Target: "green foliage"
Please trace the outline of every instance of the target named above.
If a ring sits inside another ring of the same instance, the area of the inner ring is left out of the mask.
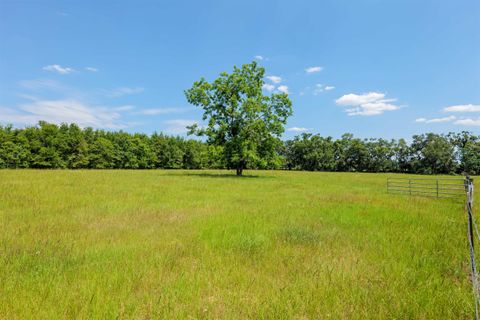
[[[480,174],[480,141],[478,138],[477,141],[469,141],[461,151],[463,168],[465,172],[473,174],[478,175]]]
[[[314,171],[314,170],[325,171],[333,171],[335,168],[335,148],[331,137],[325,138],[318,135],[307,134],[303,134],[292,139],[286,142],[287,162],[287,167],[291,169],[298,169]]]
[[[413,164],[416,172],[428,174],[447,173],[453,173],[455,170],[454,151],[454,147],[450,142],[447,137],[437,134],[430,133],[426,134],[413,136],[413,141],[411,147],[412,148]]]
[[[233,165],[236,157],[225,157],[232,154],[233,145],[222,145],[170,136],[160,133],[155,133],[150,136],[143,134],[131,134],[123,131],[113,132],[88,128],[83,129],[74,124],[58,126],[41,121],[37,126],[20,129],[9,126],[0,126],[0,168],[61,168],[80,169],[84,168],[97,169],[213,169],[238,168]],[[276,137],[268,138],[262,143],[254,147],[252,153],[247,153],[250,147],[246,147],[241,151],[251,155],[244,158],[248,169],[279,169],[321,171],[378,172],[390,172],[432,174],[459,174],[464,172],[474,176],[480,174],[480,137],[467,132],[440,135],[431,133],[413,136],[411,145],[404,140],[364,139],[355,138],[352,134],[345,134],[339,139],[310,134],[304,134],[283,142]]]
[[[243,169],[250,166],[264,168],[270,165],[277,165],[279,161],[276,149],[281,142],[279,138],[283,132],[287,119],[292,113],[292,104],[287,94],[282,93],[265,96],[262,89],[264,83],[263,79],[265,72],[264,68],[258,66],[256,62],[244,65],[240,68],[235,67],[231,74],[221,73],[219,77],[211,83],[202,78],[194,83],[192,87],[184,92],[188,102],[204,109],[203,120],[207,121],[207,126],[203,128],[194,125],[190,127],[190,133],[208,137],[207,141],[208,145],[222,146],[224,160],[228,168],[235,168],[238,176],[242,174]]]
[[[431,133],[413,136],[412,142],[409,146],[404,139],[387,141],[383,139],[368,139],[362,140],[354,137],[350,134],[344,134],[341,139],[334,140],[330,137],[325,138],[318,135],[304,134],[286,142],[281,152],[286,157],[286,168],[299,170],[324,171],[391,172],[433,174],[448,174],[465,172],[473,175],[480,174],[480,138],[468,132],[457,134],[440,135]]]
[[[460,133],[452,133],[448,134],[450,142],[451,142],[455,149],[455,158],[458,163],[460,163],[460,169],[465,172],[471,174],[480,174],[480,137],[476,136],[464,131]]]
[[[178,169],[221,168],[225,167],[219,156],[221,149],[208,146],[203,142],[164,135],[155,133],[150,136],[143,134],[131,134],[124,132],[111,132],[89,128],[82,129],[75,124],[63,124],[59,126],[41,121],[37,126],[20,129],[15,129],[11,126],[0,127],[0,168],[62,168],[79,169],[83,168],[100,169],[148,169],[153,168]]]
[[[12,141],[7,141],[2,144],[0,150],[0,154],[4,155],[0,161],[0,168],[24,168],[28,167],[29,150],[25,148],[21,143],[15,143]]]
[[[109,140],[100,136],[92,145],[89,151],[89,165],[91,168],[100,169],[114,168],[116,162],[118,163],[113,143]]]

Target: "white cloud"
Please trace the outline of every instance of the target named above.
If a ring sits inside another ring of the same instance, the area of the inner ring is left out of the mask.
[[[91,67],[85,67],[85,70],[92,72],[98,72],[99,70],[97,68]]]
[[[363,116],[370,116],[383,114],[386,111],[391,111],[399,109],[400,107],[391,103],[392,102],[396,101],[396,99],[385,99],[385,94],[381,93],[374,92],[370,92],[359,95],[355,94],[350,94],[344,95],[336,100],[335,101],[337,105],[344,106],[349,106],[354,108],[349,108],[344,111],[350,116],[360,115]]]
[[[319,72],[323,70],[323,67],[317,66],[313,66],[315,67],[310,67],[305,69],[305,72],[309,74],[315,73]]]
[[[422,118],[418,118],[414,121],[416,122],[421,123],[437,123],[450,122],[456,119],[456,117],[454,116],[448,116],[450,117],[434,118],[430,119]]]
[[[391,111],[399,109],[399,107],[391,104],[381,103],[367,103],[369,104],[364,104],[359,107],[351,108],[345,110],[348,116],[353,116],[359,115],[364,116],[370,116],[383,114],[386,111]]]
[[[445,112],[480,112],[480,105],[467,104],[465,105],[458,105],[446,107],[442,110]]]
[[[255,58],[253,59],[260,61],[269,61],[269,58],[261,55],[257,55],[253,57]]]
[[[300,127],[290,127],[292,128],[288,128],[287,131],[294,132],[306,132],[310,130],[308,128]]]
[[[325,91],[335,90],[334,89],[336,88],[333,86],[325,86]]]
[[[148,109],[144,109],[138,112],[139,114],[148,115],[157,115],[164,114],[179,113],[184,112],[189,109],[185,108],[150,108]]]
[[[45,66],[41,69],[48,71],[56,72],[60,74],[67,74],[71,73],[75,71],[73,68],[65,67],[63,67],[57,64],[53,64],[55,65],[51,65]]]
[[[267,76],[266,78],[273,82],[273,83],[277,84],[281,82],[282,80],[282,78],[278,76]]]
[[[262,87],[264,89],[271,92],[271,91],[275,90],[275,86],[274,85],[265,83]]]
[[[458,125],[469,126],[480,126],[480,117],[476,119],[469,119],[471,118],[464,119],[460,119],[454,122],[454,124]]]
[[[384,99],[385,95],[386,94],[374,92],[370,92],[363,94],[359,95],[355,94],[349,94],[341,96],[340,98],[335,101],[337,105],[350,105],[354,106],[377,101]]]
[[[288,94],[289,93],[288,89],[289,90],[288,86],[284,85],[282,85],[278,87],[277,90],[284,93]]]
[[[140,93],[144,91],[144,88],[140,87],[133,87],[135,88],[127,87],[120,87],[106,92],[107,94],[107,96],[114,97],[119,97],[121,96],[135,94]]]
[[[165,132],[173,134],[182,134],[187,133],[188,129],[186,127],[194,124],[199,122],[194,120],[182,119],[173,119],[175,120],[171,120],[165,121],[165,124],[167,124],[167,126],[164,130]]]
[[[98,106],[91,106],[77,100],[72,99],[56,100],[42,100],[38,99],[19,105],[16,109],[6,108],[0,108],[0,119],[5,123],[23,124],[32,125],[41,120],[57,124],[64,123],[76,123],[82,127],[111,128],[123,128],[128,126],[120,121],[121,115],[119,111],[123,107],[115,108],[110,108]]]

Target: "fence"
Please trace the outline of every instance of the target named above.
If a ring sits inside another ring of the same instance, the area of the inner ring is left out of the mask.
[[[480,242],[480,234],[473,215],[473,205],[474,187],[473,180],[468,177],[465,180],[465,188],[467,197],[466,200],[466,208],[468,219],[468,237],[470,257],[471,269],[471,274],[472,284],[475,302],[475,319],[479,320],[479,313],[480,295],[478,277],[475,254],[474,245],[475,247],[475,233],[479,242]]]
[[[405,194],[441,198],[464,198],[466,193],[466,185],[465,183],[466,179],[462,178],[387,178],[387,192],[390,193]]]
[[[441,198],[454,198],[466,200],[466,210],[468,222],[468,242],[471,270],[471,278],[475,303],[475,319],[479,320],[480,290],[480,284],[478,280],[478,274],[475,255],[475,239],[480,243],[480,234],[473,215],[473,203],[474,187],[473,180],[468,176],[464,178],[387,178],[387,192],[394,194],[403,194],[432,197]]]

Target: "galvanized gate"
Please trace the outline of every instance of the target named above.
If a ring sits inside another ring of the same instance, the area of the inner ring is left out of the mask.
[[[405,178],[389,177],[387,180],[387,192],[390,193],[405,194],[441,198],[465,198],[466,194],[466,178]]]

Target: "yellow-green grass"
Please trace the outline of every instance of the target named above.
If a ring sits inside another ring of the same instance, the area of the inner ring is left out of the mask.
[[[155,319],[340,319],[470,319],[474,309],[470,282],[464,204],[457,200],[387,195],[385,186],[387,174],[328,173],[248,171],[246,177],[238,178],[225,171],[62,171],[2,170],[0,177],[0,319],[112,319],[116,318]]]

